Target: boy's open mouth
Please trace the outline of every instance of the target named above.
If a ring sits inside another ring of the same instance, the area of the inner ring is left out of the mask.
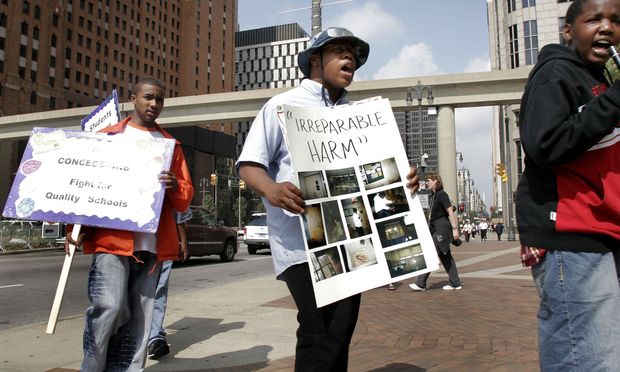
[[[613,45],[612,44],[612,43],[606,40],[598,40],[600,41],[596,41],[592,44],[592,48],[596,53],[601,54],[608,54],[608,48]]]

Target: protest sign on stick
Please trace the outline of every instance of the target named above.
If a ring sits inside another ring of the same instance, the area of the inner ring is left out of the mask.
[[[438,269],[439,260],[417,195],[411,195],[406,186],[406,176],[410,169],[399,131],[388,100],[378,97],[345,105],[330,107],[300,107],[283,105],[279,113],[297,179],[297,185],[301,190],[307,207],[300,218],[317,304],[320,307],[361,292]]]

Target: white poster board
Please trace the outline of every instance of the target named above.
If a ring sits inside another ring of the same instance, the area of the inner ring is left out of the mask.
[[[412,196],[406,187],[406,176],[410,169],[399,131],[388,100],[378,97],[346,105],[331,107],[299,107],[284,105],[279,115],[285,124],[286,139],[297,178],[297,185],[302,191],[306,204],[306,211],[300,218],[317,304],[320,307],[361,292],[438,269],[439,262],[423,211],[417,196]]]
[[[46,128],[34,128],[26,148],[3,212],[4,217],[68,223],[135,231],[155,233],[159,224],[160,213],[165,191],[158,178],[159,173],[170,168],[175,141],[171,139],[153,138],[146,140],[137,140],[130,137]]]

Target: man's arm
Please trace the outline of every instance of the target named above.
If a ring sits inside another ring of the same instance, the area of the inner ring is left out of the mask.
[[[271,179],[264,168],[260,164],[249,162],[244,162],[239,165],[239,174],[249,187],[261,196],[266,198],[272,206],[281,208],[293,213],[303,213],[305,204],[303,199],[301,190],[289,182],[277,183]]]

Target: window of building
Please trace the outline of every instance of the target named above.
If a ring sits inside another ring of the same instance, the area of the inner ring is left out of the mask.
[[[559,19],[558,17],[559,31],[559,43],[562,45],[568,45],[568,43],[564,40],[563,33],[563,29],[566,22],[566,21],[565,17],[560,17]]]
[[[30,78],[31,82],[36,82],[37,80],[37,71],[35,70],[31,70],[30,73]]]
[[[22,22],[21,25],[21,34],[27,36],[28,34],[28,23],[26,22]]]
[[[29,1],[25,0],[23,1],[22,2],[22,12],[25,14],[29,14],[30,9],[30,5]]]
[[[536,5],[536,1],[534,0],[522,0],[522,7],[524,8],[534,6]]]
[[[6,28],[7,21],[7,17],[5,13],[3,12],[1,13],[0,14],[0,27]]]
[[[27,50],[27,46],[20,44],[20,57],[26,58]]]
[[[56,86],[55,85],[55,77],[51,76],[50,76],[48,80],[48,84],[52,87]]]
[[[512,12],[516,10],[516,0],[506,0],[507,4],[507,7],[508,13]]]
[[[515,68],[519,67],[519,58],[518,39],[517,24],[509,26],[509,46],[510,60],[511,68]]]
[[[20,66],[19,68],[18,66],[18,74],[20,78],[24,79],[25,77],[25,67]]]
[[[49,106],[48,106],[50,110],[54,110],[56,107],[56,98],[54,97],[50,97],[49,102]]]
[[[30,97],[30,102],[32,105],[36,105],[37,103],[37,97],[35,92],[31,92]]]
[[[75,82],[80,83],[81,81],[81,77],[82,79],[81,73],[80,71],[76,71],[75,74]]]
[[[34,9],[34,14],[35,18],[39,20],[41,15],[41,9],[39,5],[36,5]]]
[[[50,56],[50,67],[55,67],[56,65],[56,57],[54,56]]]
[[[57,36],[54,34],[52,34],[51,39],[51,45],[52,47],[56,47],[57,45]]]
[[[524,21],[524,33],[525,51],[525,55],[526,65],[531,65],[536,63],[538,54],[538,47],[537,24],[537,20],[533,20],[529,21]]]

